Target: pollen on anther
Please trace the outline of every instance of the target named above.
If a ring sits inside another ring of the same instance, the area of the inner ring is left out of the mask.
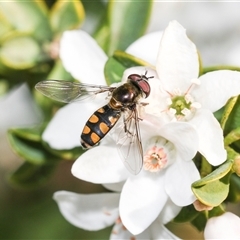
[[[149,149],[144,157],[144,169],[149,171],[152,172],[157,172],[164,168],[167,162],[167,155],[163,147],[159,148],[158,148],[155,146],[154,146],[150,149]]]

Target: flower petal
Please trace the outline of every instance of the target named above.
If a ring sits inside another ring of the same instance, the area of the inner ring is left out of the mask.
[[[227,212],[222,215],[217,217],[213,217],[208,220],[204,231],[204,235],[205,239],[239,239],[240,235],[240,218],[236,215],[232,213],[228,212]]]
[[[70,31],[66,31],[63,35],[60,44],[60,57],[66,70],[70,72],[74,78],[86,83],[96,84],[100,85],[102,84],[106,85],[104,74],[104,65],[107,60],[107,56],[92,37],[85,32],[80,30],[74,30]]]
[[[156,31],[158,32],[153,32],[145,35],[141,37],[131,44],[126,50],[126,52],[130,54],[146,61],[154,66],[156,65],[157,53],[156,49],[158,49],[160,40],[161,40],[163,32],[161,31]]]
[[[164,190],[163,183],[163,174],[150,174],[142,170],[137,176],[131,177],[127,180],[123,188],[120,200],[120,204],[119,208],[120,212],[120,216],[124,225],[129,231],[135,235],[139,234],[145,230],[156,218],[159,214],[163,208],[166,202],[168,197]]]
[[[165,188],[166,191],[168,195],[175,204],[179,206],[185,206],[189,205],[195,201],[196,199],[191,189],[191,184],[195,181],[200,179],[200,175],[193,161],[186,161],[178,160],[173,164],[166,169],[165,180],[164,184]]]
[[[163,209],[160,214],[156,220],[157,221],[163,224],[167,224],[169,222],[178,215],[178,214],[182,208],[183,207],[180,207],[173,203],[169,197],[168,200],[165,205]]]
[[[214,116],[209,110],[203,109],[201,109],[197,111],[195,115],[195,116],[188,122],[194,125],[197,132],[198,132],[199,144],[199,152],[206,158],[209,163],[215,166],[220,164],[224,162],[226,159],[226,151],[224,148],[223,136],[223,132],[221,128],[219,123]]]
[[[218,71],[210,72],[201,76],[199,79],[202,83],[198,86],[195,86],[194,90],[191,93],[197,102],[201,103],[202,108],[206,108],[213,112],[217,111],[219,109],[225,105],[229,98],[240,94],[240,72],[227,70],[220,70]]]
[[[132,239],[136,240],[140,239],[144,240],[145,239],[151,239],[150,234],[150,233],[149,229],[147,229],[139,235],[135,236],[127,230],[125,226],[122,223],[121,219],[119,218],[118,218],[114,226],[110,236],[110,240],[125,240],[127,239],[131,240]]]
[[[159,78],[162,82],[164,86],[166,91],[170,92],[175,89],[179,89],[183,91],[186,91],[190,84],[190,80],[198,77],[199,69],[199,63],[197,50],[195,45],[189,39],[186,34],[186,30],[176,21],[171,21],[165,31],[163,35],[161,40],[160,47],[157,60],[156,69],[158,73]]]
[[[198,135],[196,130],[189,123],[179,122],[173,122],[166,124],[160,129],[159,130],[160,136],[161,136],[167,139],[174,144],[177,150],[177,153],[180,158],[186,160],[192,160],[192,159],[195,155],[198,149]]]
[[[124,72],[122,78],[122,82],[126,82],[126,79],[127,81],[129,75],[133,74],[137,74],[141,75],[145,74],[146,71],[147,73],[147,77],[154,77],[153,80],[153,81],[157,81],[154,79],[157,78],[157,74],[155,70],[147,66],[137,66],[135,67],[127,68]],[[151,79],[149,79],[149,82],[151,82]]]
[[[105,188],[111,191],[117,192],[121,192],[122,189],[124,184],[125,184],[125,181],[121,182],[113,183],[103,184],[102,184]]]
[[[165,240],[169,239],[174,240],[180,240],[180,238],[179,238],[171,232],[164,226],[163,226],[161,222],[156,221],[151,225],[150,229],[151,233],[151,239]]]
[[[118,209],[118,204],[120,195],[116,193],[111,193],[89,194],[79,194],[71,192],[65,191],[59,191],[55,192],[53,198],[57,203],[61,212],[65,219],[75,226],[81,228],[92,231],[99,230],[112,225],[117,218],[119,214]]]
[[[76,177],[80,179],[94,183],[98,183],[102,184],[107,183],[116,183],[121,182],[127,179],[130,174],[126,169],[124,165],[119,156],[117,149],[113,146],[115,145],[103,146],[100,145],[89,150],[80,156],[74,163],[72,167],[72,174]]]
[[[83,102],[78,102],[69,104],[59,109],[52,119],[49,123],[42,135],[43,140],[47,142],[52,148],[57,149],[69,149],[80,146],[80,135],[85,124],[88,119],[97,109],[103,105],[103,101],[99,101],[99,103],[92,102],[87,104]]]

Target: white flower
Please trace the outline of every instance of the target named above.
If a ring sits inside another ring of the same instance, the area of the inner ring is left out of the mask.
[[[67,71],[71,73],[73,77],[85,83],[102,85],[106,85],[103,70],[107,57],[103,51],[89,35],[83,31],[79,30],[74,30],[72,31],[68,31],[63,34],[60,44],[60,57]],[[84,102],[76,102],[72,104],[69,104],[59,110],[55,115],[48,125],[43,134],[43,140],[47,142],[52,148],[59,149],[70,149],[80,146],[80,134],[88,118],[93,112],[106,103],[105,96],[103,93],[102,96],[97,97],[92,101],[88,103]]]
[[[65,68],[79,81],[90,84],[107,85],[104,76],[104,66],[107,60],[107,57],[101,48],[97,44],[94,39],[90,37],[87,33],[81,30],[74,30],[72,31],[67,31],[64,33],[60,42],[60,56]],[[77,102],[64,106],[57,112],[49,123],[42,136],[43,140],[47,142],[53,149],[70,149],[80,146],[80,134],[87,120],[92,114],[96,110],[107,103],[104,94],[99,94],[95,99],[88,102]],[[153,48],[146,50],[152,52],[151,59],[146,59],[150,62],[155,60],[157,54],[155,50],[158,46],[162,32],[148,34],[148,41]],[[136,42],[136,46],[132,45],[131,49],[136,49],[139,43],[145,42],[144,39],[147,37],[142,37],[143,41],[140,39]],[[145,71],[145,69],[141,73],[142,75]]]
[[[155,221],[159,214],[165,211],[169,201],[173,202],[175,208],[188,205],[194,202],[195,198],[191,190],[191,184],[200,178],[199,174],[192,160],[197,150],[198,144],[197,135],[192,126],[186,123],[176,122],[170,123],[160,126],[157,118],[141,122],[140,127],[142,135],[142,141],[144,152],[144,169],[136,176],[129,173],[123,165],[114,141],[109,141],[111,137],[105,137],[100,145],[87,151],[78,158],[74,163],[72,169],[73,175],[83,180],[95,183],[99,183],[112,190],[122,190],[119,206],[119,212],[122,222],[130,232],[136,235],[142,232],[146,229]],[[187,141],[182,141],[183,137]]]
[[[167,203],[171,200],[177,206],[184,206],[192,203],[195,199],[191,189],[191,183],[199,178],[199,174],[192,160],[197,151],[198,143],[198,138],[195,130],[191,125],[182,122],[168,123],[163,125],[160,118],[146,114],[143,121],[140,122],[140,126],[145,157],[144,160],[144,170],[137,176],[133,176],[128,173],[122,163],[116,148],[116,143],[112,140],[111,136],[114,138],[115,131],[110,135],[104,138],[99,146],[92,149],[83,154],[75,163],[72,169],[73,174],[77,177],[84,180],[97,183],[118,185],[125,181],[120,202],[120,216],[125,226],[134,234],[139,234],[149,227],[156,219],[159,214],[165,210]],[[64,149],[79,146],[76,126],[79,126],[80,132],[89,116],[97,109],[103,105],[104,98],[102,101],[87,103],[78,103],[69,105],[59,110],[44,132],[43,137],[54,148]],[[88,70],[103,80],[103,64],[106,59],[96,57],[93,64],[89,55],[93,58],[93,53],[87,54],[87,49],[96,53],[98,52],[96,45],[91,38],[81,31],[66,32],[62,40],[60,49],[63,62],[68,70],[76,77],[81,78],[85,83],[88,76]],[[162,33],[154,33],[140,39],[130,47],[128,51],[132,52],[147,41],[147,46],[151,46],[147,52],[151,52],[150,56],[147,60],[153,63],[157,56],[156,51],[157,48],[156,39],[160,39]],[[154,108],[152,103],[154,99],[158,97],[159,91],[153,87],[151,97],[147,100],[150,107]],[[76,63],[75,54],[80,56],[82,48],[86,48],[80,65]],[[91,65],[102,66],[101,70],[91,71]],[[77,75],[81,70],[81,66],[85,67],[85,75]],[[154,75],[154,71],[147,68],[149,77]],[[131,73],[139,73],[139,68],[131,69]],[[76,41],[75,38],[81,38],[82,34],[85,41]],[[99,57],[105,55],[99,50]],[[74,41],[79,43],[74,49]],[[144,67],[140,74],[146,72]],[[153,78],[150,82],[158,82]],[[90,64],[84,65],[85,61]],[[122,81],[126,80],[125,76]]]
[[[79,194],[71,192],[63,191],[59,191],[54,194],[54,199],[57,203],[61,212],[65,219],[75,226],[83,229],[91,231],[95,231],[100,230],[109,226],[114,225],[110,237],[110,239],[168,239],[180,239],[163,226],[163,216],[160,215],[151,225],[151,226],[142,233],[134,237],[125,227],[122,223],[119,217],[119,212],[118,208],[120,193],[111,193],[89,194]]]
[[[227,212],[222,215],[217,217],[213,217],[208,220],[204,231],[204,235],[205,239],[240,239],[240,218],[236,215],[232,213],[228,212]]]
[[[151,94],[144,102],[150,103],[145,107],[145,114],[140,124],[144,154],[144,169],[138,176],[133,176],[128,173],[122,163],[117,151],[116,144],[110,136],[114,137],[114,131],[103,139],[100,145],[84,153],[73,165],[72,172],[78,178],[96,183],[101,183],[114,190],[122,188],[119,206],[119,212],[122,222],[132,234],[139,234],[149,227],[166,208],[170,200],[177,206],[184,206],[192,203],[195,199],[190,187],[192,182],[199,179],[199,174],[192,160],[198,149],[206,157],[211,164],[218,165],[226,159],[226,154],[223,144],[223,133],[219,124],[212,113],[222,107],[231,96],[237,95],[240,91],[240,73],[232,71],[219,71],[206,74],[198,79],[199,69],[198,55],[194,44],[188,39],[182,26],[174,21],[169,24],[163,35],[158,56],[157,55],[156,37],[160,38],[162,33],[155,33],[145,36],[132,45],[127,51],[150,62],[156,66],[156,72],[147,68],[131,68],[124,72],[123,81],[129,73],[143,74],[147,69],[149,76],[154,74],[155,78],[150,80]],[[98,83],[94,80],[99,79],[99,85],[104,83],[103,67],[107,57],[90,37],[81,31],[66,32],[63,37],[60,50],[62,60],[67,69],[77,78],[87,83]],[[104,98],[99,98],[97,102],[71,104],[59,110],[44,132],[43,137],[53,148],[64,149],[79,146],[79,136],[76,132],[80,133],[87,119],[95,110],[104,105]]]
[[[226,152],[223,143],[223,132],[219,124],[212,113],[224,106],[229,98],[240,94],[240,73],[236,71],[224,70],[210,72],[199,77],[199,58],[196,47],[188,38],[183,27],[175,21],[171,21],[165,31],[161,39],[160,46],[156,62],[156,75],[159,81],[151,82],[151,88],[159,93],[155,95],[155,105],[152,98],[151,103],[145,108],[148,113],[155,114],[165,118],[166,121],[182,121],[187,122],[193,125],[198,134],[199,144],[198,151],[213,165],[218,165],[226,160]],[[138,50],[145,46],[145,48],[149,45],[143,42],[141,47],[139,43]],[[134,53],[138,56],[135,48]],[[146,56],[149,53],[145,52]],[[146,59],[150,58],[148,55]]]

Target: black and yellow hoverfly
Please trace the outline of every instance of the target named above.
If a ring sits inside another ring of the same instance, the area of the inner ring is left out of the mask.
[[[109,93],[110,99],[108,103],[94,112],[87,121],[82,131],[81,138],[81,143],[82,147],[88,149],[98,144],[101,140],[115,125],[122,116],[123,118],[123,126],[121,130],[118,134],[118,138],[116,143],[121,157],[125,165],[130,172],[134,174],[138,174],[142,167],[143,163],[143,153],[139,125],[139,117],[137,109],[137,105],[141,98],[147,98],[150,93],[150,86],[148,82],[148,79],[153,77],[147,77],[145,72],[145,75],[133,74],[128,76],[127,82],[117,87],[79,83],[60,80],[50,80],[42,81],[36,84],[36,89],[49,98],[62,102],[69,103],[85,99],[86,96],[91,96],[107,92]]]

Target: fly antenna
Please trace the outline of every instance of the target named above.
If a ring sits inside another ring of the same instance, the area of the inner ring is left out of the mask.
[[[147,76],[148,70],[146,70],[143,76],[148,80],[148,79],[153,78],[155,77],[153,76],[147,77],[146,74]]]

